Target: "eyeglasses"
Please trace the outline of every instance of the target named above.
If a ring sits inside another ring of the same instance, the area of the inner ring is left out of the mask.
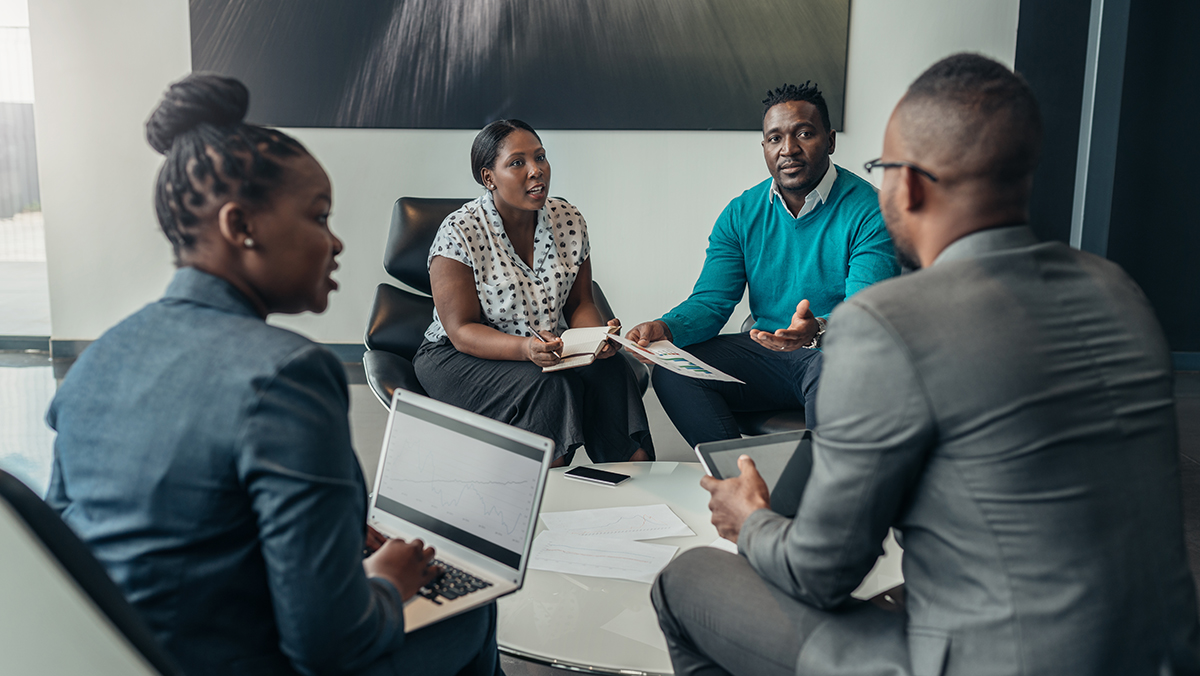
[[[876,168],[884,169],[889,168],[893,168],[906,167],[915,172],[927,178],[933,182],[938,182],[938,178],[930,172],[910,162],[883,162],[881,158],[864,163],[864,168],[868,175]]]

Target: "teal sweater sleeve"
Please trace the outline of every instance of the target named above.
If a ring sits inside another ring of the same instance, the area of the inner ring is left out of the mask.
[[[719,216],[710,237],[703,268],[690,297],[660,318],[670,330],[673,344],[681,347],[705,341],[717,335],[742,297],[747,279],[745,260],[739,234],[733,224],[735,202],[730,202]]]
[[[863,219],[853,234],[848,264],[848,272],[845,284],[845,298],[849,298],[858,292],[876,283],[898,275],[901,270],[895,256],[893,243],[888,233],[881,213],[877,209]],[[828,312],[824,316],[828,318]]]

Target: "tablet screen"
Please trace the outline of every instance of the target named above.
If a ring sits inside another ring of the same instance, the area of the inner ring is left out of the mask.
[[[711,452],[707,454],[711,469],[718,478],[726,479],[741,475],[736,461],[743,454],[750,456],[754,461],[758,472],[767,485],[769,490],[773,490],[799,444],[797,440],[793,438],[785,441],[745,448],[736,448]]]

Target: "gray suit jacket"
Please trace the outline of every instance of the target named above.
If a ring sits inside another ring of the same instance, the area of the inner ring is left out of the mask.
[[[979,232],[950,245],[929,269],[868,288],[838,307],[830,323],[818,407],[821,422],[815,434],[813,472],[794,522],[761,510],[750,517],[740,535],[740,548],[761,575],[816,608],[840,608],[874,563],[889,526],[902,533],[908,617],[897,614],[901,628],[874,637],[853,636],[853,623],[808,642],[800,654],[799,673],[860,673],[865,659],[884,673],[943,674],[1176,674],[1200,672],[1200,627],[1183,538],[1172,372],[1167,345],[1151,308],[1138,287],[1114,264],[1059,244],[1040,244],[1025,226]]]

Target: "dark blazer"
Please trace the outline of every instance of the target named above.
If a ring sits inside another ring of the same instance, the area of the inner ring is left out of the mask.
[[[232,285],[190,267],[178,270],[164,297],[121,322],[89,347],[70,370],[49,409],[47,421],[58,433],[48,501],[91,549],[188,675],[356,672],[404,642],[401,599],[389,582],[365,577],[362,566],[366,504],[365,488],[348,429],[348,391],[343,367],[331,353],[298,334],[266,324]]]
[[[903,649],[828,631],[800,654],[800,674],[853,674],[872,656],[894,664],[878,673],[1001,675],[1147,675],[1197,673],[1200,638],[1194,585],[1187,564],[1182,525],[1176,425],[1169,351],[1153,312],[1142,292],[1115,264],[1055,243],[1038,243],[1027,227],[982,231],[951,244],[928,270],[878,284],[849,299],[831,316],[818,404],[821,423],[815,434],[813,472],[794,523],[763,510],[751,516],[741,531],[739,545],[759,574],[808,604],[830,609],[843,603],[875,561],[889,526],[902,534],[907,595],[907,629],[894,633]],[[871,646],[856,655],[838,655],[846,645]]]

